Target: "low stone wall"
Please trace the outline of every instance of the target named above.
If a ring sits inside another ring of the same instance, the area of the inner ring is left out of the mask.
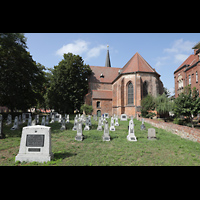
[[[193,141],[198,142],[200,143],[200,130],[198,129],[192,128],[185,126],[169,123],[156,120],[147,118],[144,118],[144,122],[148,123],[155,127],[164,129],[165,130],[173,133],[174,134],[181,136],[181,138],[183,138],[188,139]],[[137,117],[139,118],[137,119],[141,121],[142,119],[141,117]]]

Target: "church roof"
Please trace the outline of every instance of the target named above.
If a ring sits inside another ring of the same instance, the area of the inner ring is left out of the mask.
[[[90,67],[92,71],[92,75],[90,79],[91,82],[95,82],[108,83],[112,83],[117,76],[118,75],[118,71],[122,68],[107,67],[91,66]],[[104,76],[101,76],[102,75]]]
[[[126,65],[122,68],[121,73],[141,72],[152,72],[157,73],[147,62],[138,52],[125,64]]]
[[[112,91],[108,91],[104,90],[103,91],[99,90],[92,90],[92,93],[93,99],[112,99]]]

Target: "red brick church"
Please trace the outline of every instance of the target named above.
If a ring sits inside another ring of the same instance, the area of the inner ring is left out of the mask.
[[[123,68],[119,68],[111,67],[110,57],[109,55],[109,51],[107,48],[106,62],[104,67],[96,66],[90,66],[92,73],[89,79],[89,91],[85,98],[85,103],[93,106],[93,114],[100,116],[105,113],[109,113],[110,116],[117,115],[126,114],[129,116],[133,115],[134,116],[138,113],[140,113],[141,105],[141,101],[147,94],[151,94],[156,97],[159,94],[163,94],[163,84],[160,78],[160,74],[157,73],[146,61],[138,52],[125,64]]]

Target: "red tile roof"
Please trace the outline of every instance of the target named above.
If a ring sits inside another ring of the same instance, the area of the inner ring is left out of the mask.
[[[104,91],[98,90],[92,90],[92,93],[93,99],[112,99],[112,91],[108,91],[102,90]]]
[[[90,66],[91,70],[92,70],[93,74],[91,77],[90,81],[93,82],[110,83],[112,83],[115,78],[117,77],[119,69],[120,69],[122,68],[106,67],[94,66]],[[104,78],[100,78],[101,74],[105,77]]]
[[[137,52],[125,65],[122,69],[122,72],[120,73],[124,73],[139,72],[156,72],[155,69],[153,69],[141,55]]]
[[[192,65],[196,63],[198,61],[199,61],[198,55],[195,55],[193,54],[191,55],[177,68],[174,73],[175,73],[181,69],[184,65]]]

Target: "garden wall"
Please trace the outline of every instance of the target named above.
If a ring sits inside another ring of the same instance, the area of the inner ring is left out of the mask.
[[[200,130],[198,129],[192,128],[185,126],[175,124],[171,123],[164,122],[152,119],[146,118],[144,118],[144,122],[148,123],[155,127],[164,129],[164,130],[172,132],[174,134],[181,136],[181,138],[183,138],[191,140],[196,142],[196,141],[200,143]],[[139,118],[137,119],[141,121],[142,119],[141,117],[137,117]]]

